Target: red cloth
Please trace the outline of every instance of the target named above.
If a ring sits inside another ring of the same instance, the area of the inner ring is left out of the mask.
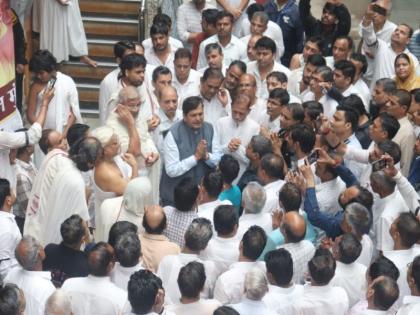
[[[192,68],[195,69],[196,69],[198,59],[199,51],[199,47],[202,41],[209,37],[203,32],[197,35],[194,41],[193,47],[192,50]]]

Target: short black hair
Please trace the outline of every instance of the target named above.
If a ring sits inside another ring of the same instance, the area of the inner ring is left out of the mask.
[[[33,146],[30,144],[22,146],[18,148],[17,147],[16,155],[19,159],[19,155],[20,157],[24,152],[25,154],[25,152],[27,148]],[[28,128],[20,128],[14,131],[15,132],[27,132],[28,130]]]
[[[304,110],[304,114],[305,112],[311,120],[316,120],[319,116],[320,114],[324,112],[323,110],[323,106],[320,102],[316,101],[307,101],[302,103],[302,106]]]
[[[269,94],[269,98],[279,100],[282,105],[286,105],[288,104],[290,100],[290,96],[287,90],[282,88],[274,88]]]
[[[226,17],[230,18],[230,19],[233,24],[234,20],[234,16],[231,13],[227,11],[222,10],[220,11],[219,11],[217,15],[217,20],[215,21],[218,21]]]
[[[392,140],[397,133],[400,127],[400,124],[398,120],[394,117],[390,115],[386,112],[382,112],[377,116],[381,119],[381,123],[382,129],[383,131],[387,132],[388,138],[390,140]]]
[[[322,52],[324,47],[324,39],[320,36],[316,35],[308,38],[307,39],[305,42],[305,43],[310,42],[315,43],[318,47],[320,52]],[[323,57],[324,61],[324,66],[325,64],[325,60]],[[321,56],[320,54],[319,56]]]
[[[138,233],[138,229],[137,225],[133,224],[132,222],[126,221],[116,221],[111,227],[108,236],[108,244],[110,244],[113,248],[115,245],[116,239],[122,234],[126,232],[131,232]]]
[[[270,140],[260,135],[255,135],[251,138],[250,145],[253,152],[258,154],[261,159],[264,155],[274,152],[272,150],[272,144]]]
[[[259,226],[253,225],[246,231],[242,238],[242,251],[243,256],[253,261],[256,261],[263,251],[265,247],[267,241],[267,237],[265,231]]]
[[[38,144],[42,152],[46,155],[48,154],[48,150],[50,146],[49,139],[48,140],[50,133],[51,133],[55,130],[51,129],[43,129],[41,134],[41,138],[39,140]]]
[[[185,58],[189,59],[191,62],[192,56],[192,54],[190,50],[186,48],[179,48],[175,53],[174,57],[174,61]]]
[[[289,135],[294,142],[298,142],[302,151],[307,154],[309,154],[313,149],[315,144],[316,138],[316,136],[314,130],[306,124],[304,123],[300,123],[295,125],[290,128]]]
[[[273,71],[268,74],[266,79],[268,80],[270,78],[274,78],[278,81],[282,83],[286,83],[288,82],[288,78],[286,74],[282,72],[278,71]]]
[[[401,238],[402,243],[405,247],[410,248],[420,240],[420,223],[412,212],[404,212],[399,215],[396,226]]]
[[[357,260],[358,256],[359,257],[362,250],[362,246],[360,242],[355,235],[350,233],[346,233],[341,236],[341,239],[338,244],[339,260],[341,262],[345,264],[350,264]]]
[[[210,78],[216,78],[222,81],[224,78],[223,74],[220,69],[210,68],[209,66],[204,72],[202,77],[201,78],[201,82],[205,82],[206,81]]]
[[[249,5],[247,9],[246,8],[246,13],[249,20],[251,20],[254,14],[254,13],[259,12],[263,12],[264,10],[264,6],[258,3],[254,3],[250,5]]]
[[[217,171],[210,171],[205,174],[202,179],[202,185],[205,189],[207,193],[210,197],[214,197],[217,198],[222,191],[223,189],[223,178],[221,173]]]
[[[224,154],[221,158],[218,166],[223,178],[223,182],[230,184],[236,179],[239,173],[239,169],[240,169],[239,163],[233,156],[228,154]]]
[[[309,64],[313,65],[317,67],[326,66],[326,61],[324,57],[320,54],[314,54],[309,56],[308,56],[307,60],[307,64]]]
[[[213,315],[241,315],[236,310],[229,306],[219,306],[213,313]]]
[[[19,310],[20,306],[19,300],[18,288],[15,284],[9,283],[8,283],[3,286],[1,282],[0,285],[0,314],[5,315],[18,315],[20,314]]]
[[[339,103],[340,105],[348,107],[355,111],[358,115],[358,117],[362,116],[363,115],[368,115],[368,114],[362,100],[359,96],[355,94],[352,94],[348,96],[343,98]]]
[[[88,253],[88,263],[89,273],[95,276],[102,277],[107,276],[108,272],[108,267],[110,263],[114,260],[114,255],[110,250],[110,245],[104,242],[97,242],[93,247]],[[94,255],[94,259],[90,257]]]
[[[318,248],[315,252],[314,256],[308,263],[308,267],[310,274],[311,278],[315,281],[317,285],[327,285],[331,280],[334,276],[336,267],[336,262],[333,257],[331,252],[328,249]]]
[[[232,233],[234,229],[238,224],[238,216],[237,211],[234,206],[230,205],[220,205],[215,208],[214,212],[213,217],[214,228],[219,235],[227,235]]]
[[[181,293],[182,297],[192,298],[196,298],[200,296],[200,292],[203,290],[206,279],[205,269],[203,263],[196,261],[191,261],[180,269],[177,280],[178,286]]]
[[[280,179],[284,179],[284,160],[280,157],[272,153],[270,153],[265,155],[261,158],[260,167],[264,170],[266,174],[272,178]]]
[[[67,134],[67,142],[69,146],[70,147],[71,147],[80,139],[86,136],[87,135],[87,131],[90,129],[89,125],[78,123],[76,123],[69,127]]]
[[[32,56],[32,57],[29,63],[29,70],[34,73],[39,73],[42,71],[46,71],[46,72],[50,73],[57,70],[57,61],[56,59],[50,51],[46,50],[37,50]]]
[[[395,163],[399,163],[401,159],[401,150],[399,145],[393,141],[391,140],[385,140],[378,144],[378,147],[382,152],[387,153],[393,158],[394,162]]]
[[[275,54],[277,50],[276,43],[270,38],[266,36],[262,36],[260,39],[258,39],[254,46],[255,50],[259,49],[265,49],[269,50],[274,54]]]
[[[198,187],[194,181],[191,177],[186,177],[181,180],[174,189],[174,200],[175,208],[180,211],[184,212],[191,211],[197,199],[199,191]]]
[[[351,52],[353,49],[354,43],[352,38],[350,36],[346,35],[341,35],[337,37],[336,37],[334,41],[334,42],[338,40],[347,40],[349,49]]]
[[[0,178],[0,207],[3,207],[6,199],[6,197],[11,196],[11,191],[10,184],[9,180],[8,180],[4,178]]]
[[[387,276],[397,281],[400,275],[400,274],[399,270],[391,260],[384,256],[380,256],[373,262],[372,262],[368,269],[368,275],[371,279],[372,281],[380,276]]]
[[[70,159],[75,163],[77,167],[80,171],[85,172],[93,168],[97,159],[102,155],[103,149],[98,139],[89,136],[78,140],[71,148],[70,146],[69,155]]]
[[[411,96],[409,92],[403,89],[397,89],[389,93],[391,94],[391,95],[396,97],[398,100],[399,105],[405,107],[407,112],[410,107],[411,103]]]
[[[135,53],[123,57],[119,66],[123,77],[125,76],[125,71],[127,70],[131,70],[133,69],[141,66],[141,67],[145,68],[147,63],[145,57],[142,55]]]
[[[135,50],[135,44],[133,41],[129,40],[125,40],[121,41],[118,41],[118,42],[114,44],[114,55],[116,58],[120,58],[122,59],[124,55],[127,50]]]
[[[411,273],[412,277],[414,280],[417,290],[419,290],[420,292],[420,255],[419,255],[415,257],[411,265]]]
[[[264,260],[266,265],[267,272],[269,272],[273,277],[275,281],[277,286],[288,286],[292,280],[293,276],[293,260],[291,254],[287,250],[283,248],[278,248],[280,249],[273,250],[265,254]]]
[[[315,72],[319,74],[325,82],[333,82],[334,80],[333,73],[332,69],[325,65],[321,66],[318,66]]]
[[[351,124],[351,128],[353,132],[357,130],[359,117],[358,118],[358,113],[353,108],[346,106],[342,105],[338,105],[336,108],[336,111],[343,111],[344,113],[344,118],[346,123],[350,123]]]
[[[396,83],[393,79],[387,78],[380,78],[382,79],[378,79],[375,83],[375,86],[381,86],[385,92],[389,94],[397,89]]]
[[[286,182],[282,187],[279,192],[279,200],[282,204],[284,208],[285,212],[294,211],[298,210],[300,208],[302,200],[301,192],[298,186],[295,184],[291,182]]]
[[[114,247],[115,253],[116,258],[120,265],[124,267],[132,267],[138,265],[141,254],[141,246],[138,234],[131,232],[125,232],[118,236]]]
[[[158,80],[159,76],[164,75],[172,74],[170,70],[170,69],[165,66],[158,66],[153,70],[152,77],[152,81],[155,82]]]
[[[167,36],[169,35],[169,31],[170,27],[166,24],[162,23],[161,23],[152,24],[152,25],[150,29],[150,37],[152,37],[154,35],[161,34]]]
[[[60,232],[63,239],[63,243],[67,244],[68,245],[76,245],[80,243],[83,238],[85,234],[85,228],[83,224],[83,220],[79,215],[75,214],[68,218],[61,224],[60,228]]]
[[[239,60],[233,60],[230,64],[228,68],[229,69],[234,66],[238,67],[241,71],[242,73],[246,73],[247,71],[247,66],[243,61]]]
[[[389,309],[395,302],[398,298],[400,293],[397,282],[393,279],[385,276],[374,283],[373,282],[372,289],[374,290],[373,303],[377,309],[385,311]]]
[[[350,78],[351,82],[352,83],[353,83],[356,72],[356,69],[354,65],[351,61],[347,60],[340,60],[336,62],[335,62],[334,66],[335,70],[340,70],[346,78]]]
[[[206,22],[208,24],[215,26],[216,24],[217,19],[218,11],[217,9],[211,8],[212,9],[207,9],[202,11],[202,20]]]
[[[329,2],[326,2],[323,8],[322,12],[324,12],[326,11],[336,16],[337,17],[339,8],[334,4]]]
[[[366,56],[363,54],[354,52],[353,54],[352,52],[350,59],[352,59],[358,62],[361,62],[362,64],[361,74],[365,74],[367,70],[368,64]]]
[[[172,25],[172,20],[170,16],[166,14],[162,13],[158,13],[153,17],[152,22],[152,24],[159,24],[159,23],[167,25],[170,28]]]
[[[197,96],[189,96],[191,97],[187,97],[183,102],[182,107],[183,115],[187,115],[190,111],[196,110],[199,106],[203,106],[203,101],[201,97]]]
[[[217,50],[219,55],[223,55],[223,51],[221,46],[217,43],[210,43],[206,45],[204,49],[204,55],[206,56],[211,52],[214,50]],[[204,74],[203,75],[204,77]],[[223,77],[223,74],[222,75]]]
[[[304,112],[302,104],[298,103],[290,103],[286,105],[286,107],[292,114],[292,119],[299,122],[303,122],[304,118]]]
[[[162,283],[161,279],[152,272],[148,270],[144,269],[136,272],[132,274],[128,283],[128,299],[132,308],[133,312],[137,314],[145,314],[151,311],[156,299],[157,294],[159,289],[162,289]]]
[[[414,99],[414,100],[416,103],[420,103],[420,88],[415,88],[410,91],[410,93]]]

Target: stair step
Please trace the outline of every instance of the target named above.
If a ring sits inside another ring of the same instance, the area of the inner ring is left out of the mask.
[[[88,43],[89,55],[95,60],[100,58],[101,59],[106,59],[110,61],[112,61],[115,59],[114,54],[114,45],[116,41],[112,40],[94,39],[88,39]]]
[[[121,19],[113,19],[90,17],[83,17],[83,22],[87,38],[98,37],[117,39],[125,39],[132,40],[136,41],[138,36],[138,25],[137,21],[133,20]]]
[[[69,62],[60,65],[60,71],[72,77],[77,83],[81,80],[88,80],[92,82],[99,83],[106,75],[117,67],[117,64],[115,63],[98,62],[98,66],[96,68],[92,67],[80,62]]]
[[[89,89],[83,88],[78,86],[78,90],[79,98],[86,102],[94,103],[98,103],[99,91],[99,89]]]
[[[140,5],[140,1],[120,1],[102,0],[98,1],[92,0],[85,0],[79,2],[80,8],[83,15],[98,15],[102,16],[106,15],[111,16],[123,16],[132,18],[137,19],[139,12]]]

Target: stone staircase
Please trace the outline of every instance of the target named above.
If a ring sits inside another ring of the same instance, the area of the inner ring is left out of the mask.
[[[98,62],[98,67],[94,68],[78,61],[78,60],[66,62],[60,66],[60,71],[69,75],[75,80],[78,89],[81,112],[84,116],[97,117],[99,113],[98,106],[99,85],[102,79],[110,72],[117,67],[114,59],[113,46],[117,41],[126,39],[129,40],[138,41],[139,37],[139,26],[138,19],[141,5],[141,1],[131,0],[79,0],[82,18],[88,42],[89,56],[93,59]]]

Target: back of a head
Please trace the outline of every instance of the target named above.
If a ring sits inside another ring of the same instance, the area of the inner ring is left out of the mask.
[[[127,51],[135,51],[135,43],[130,40],[121,40],[123,41],[119,41],[114,44],[114,57],[122,59],[124,55],[125,55]]]
[[[215,27],[217,19],[218,11],[217,9],[207,9],[202,11],[202,20],[206,22],[207,24],[214,25]]]
[[[40,253],[42,249],[41,243],[33,237],[28,235],[24,235],[21,240],[17,246],[15,250],[15,255],[16,259],[22,267],[24,269],[30,271],[35,271],[41,260]]]
[[[230,205],[221,205],[217,207],[216,206],[213,217],[214,227],[219,236],[229,235],[233,233],[238,224],[238,217],[237,212],[234,206]]]
[[[270,140],[260,135],[256,135],[251,138],[250,144],[253,152],[258,154],[260,158],[269,153],[272,153],[272,144]]]
[[[228,154],[226,154],[222,156],[218,166],[223,178],[223,182],[230,184],[238,177],[240,167],[239,166],[239,162],[232,156]]]
[[[362,246],[360,242],[354,234],[347,233],[342,235],[340,241],[339,239],[338,247],[339,261],[345,264],[350,264],[356,261],[358,257],[359,257],[362,250]]]
[[[420,223],[416,217],[412,212],[404,212],[399,215],[396,226],[401,239],[401,243],[407,248],[410,248],[420,240]]]
[[[86,136],[90,128],[87,124],[76,123],[69,127],[67,134],[67,141],[70,148],[80,139]]]
[[[353,202],[346,206],[344,214],[345,219],[348,225],[351,227],[352,233],[359,237],[369,233],[370,227],[372,223],[372,218],[371,214],[368,209],[359,203]]]
[[[387,194],[393,193],[395,191],[396,183],[394,179],[390,176],[389,176],[383,171],[372,172],[370,178],[372,186],[375,192],[381,191]]]
[[[172,21],[170,16],[166,14],[162,13],[159,13],[155,15],[152,20],[152,24],[156,24],[161,23],[166,25],[169,27],[173,26],[172,25]]]
[[[240,315],[236,310],[231,307],[227,306],[220,306],[220,307],[216,309],[213,313],[213,315]]]
[[[112,247],[108,244],[104,242],[99,242],[89,251],[88,256],[88,265],[90,274],[94,276],[100,277],[104,277],[108,275],[109,271],[109,265],[113,262],[114,258],[114,252]]]
[[[416,290],[419,291],[420,291],[420,255],[419,255],[414,258],[412,263],[411,264],[411,278],[412,278],[414,282],[413,285],[414,285]]]
[[[266,266],[267,271],[272,277],[276,285],[284,287],[288,287],[292,280],[293,276],[293,260],[291,255],[286,249],[280,248],[267,253],[264,258]]]
[[[119,236],[126,232],[129,232],[138,233],[138,229],[137,225],[133,224],[132,222],[126,221],[118,221],[113,224],[110,229],[108,237],[108,244],[109,244],[113,247],[115,246],[116,240]]]
[[[191,177],[187,177],[182,179],[174,189],[174,200],[175,208],[180,211],[184,212],[191,211],[196,202],[199,192],[198,186],[197,186],[194,181]]]
[[[0,282],[0,314],[5,315],[20,315],[19,290],[16,285],[8,283],[3,286],[1,285],[2,283]]]
[[[85,137],[76,142],[70,149],[69,156],[76,165],[80,171],[85,172],[93,168],[97,159],[101,156],[103,151],[102,147],[100,143],[96,138],[92,137]]]
[[[68,218],[61,224],[60,231],[61,235],[63,239],[63,243],[70,246],[74,246],[81,243],[83,238],[86,233],[86,229],[82,218],[78,215],[73,215]]]
[[[324,57],[320,54],[315,54],[308,56],[307,63],[313,65],[317,67],[324,67],[326,66],[326,62]],[[318,41],[320,49],[322,50],[323,43]]]
[[[382,87],[382,88],[386,93],[390,94],[397,89],[397,88],[395,80],[394,80],[390,78],[380,78],[382,79],[378,79],[375,83],[376,87]]]
[[[178,286],[181,293],[182,297],[190,298],[192,299],[200,297],[200,292],[203,290],[206,279],[205,269],[203,264],[197,261],[192,261],[187,264],[181,268],[177,280]]]
[[[43,130],[42,131],[41,138],[39,139],[39,143],[38,143],[41,150],[46,156],[50,147],[49,136],[54,130],[52,129],[45,129]]]
[[[355,94],[348,95],[350,96],[345,97],[341,100],[339,104],[343,106],[348,107],[356,111],[359,117],[363,115],[367,115],[366,109],[361,98],[357,95]]]
[[[394,162],[394,164],[399,163],[401,159],[401,149],[399,145],[395,142],[391,140],[385,140],[378,144],[378,148],[385,154],[385,153],[389,154],[392,158]]]
[[[119,263],[124,267],[132,267],[138,265],[141,254],[141,246],[138,234],[131,232],[126,232],[117,237],[114,249],[116,258]]]
[[[244,286],[245,296],[249,299],[255,301],[261,301],[264,296],[268,291],[268,281],[265,272],[259,268],[254,268],[250,270],[245,274]]]
[[[296,211],[288,211],[284,216],[281,224],[280,229],[282,233],[285,237],[285,241],[289,243],[298,243],[303,240],[304,240],[306,232],[306,222],[303,216]]]
[[[146,314],[152,311],[152,308],[155,303],[157,295],[162,288],[162,283],[161,279],[152,272],[148,270],[139,270],[131,275],[130,279],[128,283],[128,299],[132,308],[133,313],[138,314]]]
[[[279,179],[284,179],[284,175],[283,171],[284,167],[284,162],[282,158],[274,154],[270,153],[262,157],[260,166],[270,178],[278,180]]]
[[[35,52],[34,52],[31,59],[29,63],[29,69],[31,72],[38,73],[42,71],[51,72],[56,70],[57,68],[57,61],[56,59],[50,51],[46,50],[39,50]]]
[[[313,257],[308,263],[308,267],[312,280],[318,285],[327,285],[334,276],[336,267],[336,263],[330,251],[326,249],[319,248],[315,251],[315,255]]]
[[[374,291],[373,296],[373,303],[376,309],[385,311],[389,309],[395,302],[399,296],[399,289],[396,280],[386,276],[382,276],[374,280],[371,289]]]
[[[139,176],[129,181],[125,189],[123,197],[123,205],[125,210],[139,217],[143,215],[145,206],[153,203],[152,198],[152,186],[150,181],[148,177],[144,176]]]
[[[221,173],[217,171],[212,171],[205,174],[202,180],[202,185],[205,190],[209,196],[213,198],[217,198],[222,191],[223,189],[223,178]]]
[[[388,140],[392,140],[397,133],[400,127],[400,124],[396,118],[392,116],[385,112],[381,112],[378,117],[382,120],[381,121],[382,129],[387,132]]]
[[[259,226],[253,225],[246,231],[242,238],[242,255],[252,261],[256,261],[261,254],[265,246],[267,241],[267,237],[265,231]]]
[[[45,306],[45,311],[44,315],[72,315],[71,301],[70,298],[65,291],[61,289],[57,289],[47,300]]]
[[[257,182],[249,182],[242,192],[242,203],[245,210],[249,213],[257,214],[261,212],[266,202],[266,193],[264,188]]]
[[[291,182],[286,182],[282,187],[279,192],[279,201],[283,207],[284,211],[286,212],[299,210],[301,205],[302,199],[301,192],[298,186],[295,184]]]
[[[185,247],[193,251],[198,252],[205,249],[208,243],[213,235],[212,224],[208,219],[204,218],[195,218],[192,222],[187,229],[184,236],[185,242]]]
[[[289,137],[291,138],[293,142],[298,142],[301,149],[303,153],[309,154],[313,149],[315,144],[316,137],[315,133],[311,127],[304,123],[299,123],[293,126],[292,126],[289,133]]]
[[[4,178],[0,178],[0,207],[3,207],[7,197],[10,196],[11,196],[11,191],[10,184],[9,180],[8,180]]]
[[[372,281],[381,276],[386,276],[391,278],[397,281],[400,275],[399,269],[396,266],[391,260],[384,256],[379,256],[376,260],[372,262],[368,269],[367,274],[371,281]]]

